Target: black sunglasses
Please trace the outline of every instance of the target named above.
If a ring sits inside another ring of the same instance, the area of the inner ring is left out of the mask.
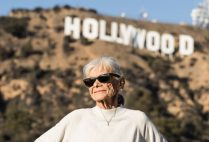
[[[102,83],[105,83],[110,82],[110,81],[112,77],[112,76],[120,78],[120,75],[113,73],[108,73],[100,75],[97,77],[95,77],[83,79],[84,84],[88,87],[94,86],[93,85],[96,80],[97,80]]]

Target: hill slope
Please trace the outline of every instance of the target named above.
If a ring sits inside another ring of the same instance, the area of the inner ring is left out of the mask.
[[[31,141],[53,125],[67,113],[77,108],[86,107],[90,107],[94,105],[88,94],[87,90],[82,83],[82,66],[89,60],[102,55],[112,56],[118,59],[123,69],[126,78],[125,95],[127,108],[139,109],[146,112],[152,119],[169,141],[174,142],[178,141],[185,142],[204,142],[209,141],[209,71],[209,32],[204,30],[189,26],[183,26],[155,23],[151,23],[147,21],[137,21],[115,17],[111,17],[98,14],[97,11],[66,7],[56,7],[52,9],[16,10],[12,11],[8,17],[1,17],[0,22],[0,86],[0,104],[1,108],[0,115],[0,141],[14,141],[18,142]],[[110,43],[99,40],[90,40],[83,38],[76,40],[68,36],[64,36],[64,16],[70,16],[83,18],[88,17],[92,17],[96,19],[104,19],[108,22],[114,21],[120,23],[125,23],[149,30],[154,30],[160,33],[166,32],[171,33],[176,37],[180,34],[187,34],[192,36],[195,40],[195,51],[191,56],[181,57],[176,54],[171,58],[167,56],[163,56],[159,53],[154,53],[149,51],[114,43]]]

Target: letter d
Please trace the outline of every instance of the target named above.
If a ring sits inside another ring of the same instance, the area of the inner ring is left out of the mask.
[[[193,53],[194,49],[194,40],[191,36],[187,35],[180,35],[179,38],[179,51],[180,55],[191,55]]]

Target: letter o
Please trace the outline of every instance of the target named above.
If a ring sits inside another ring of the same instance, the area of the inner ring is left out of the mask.
[[[147,33],[146,40],[146,45],[148,50],[153,51],[158,51],[160,47],[160,34],[158,32],[154,31],[150,31]]]
[[[161,49],[162,53],[167,54],[172,54],[173,53],[175,48],[174,45],[174,37],[170,34],[163,34],[161,38]]]

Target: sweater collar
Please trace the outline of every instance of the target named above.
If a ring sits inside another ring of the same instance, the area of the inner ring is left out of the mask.
[[[122,106],[118,106],[117,108],[107,109],[102,109],[97,106],[96,106],[92,108],[92,110],[98,117],[103,118],[103,114],[106,115],[104,116],[108,118],[115,114],[115,118],[116,117],[122,114],[125,110],[126,109]]]

